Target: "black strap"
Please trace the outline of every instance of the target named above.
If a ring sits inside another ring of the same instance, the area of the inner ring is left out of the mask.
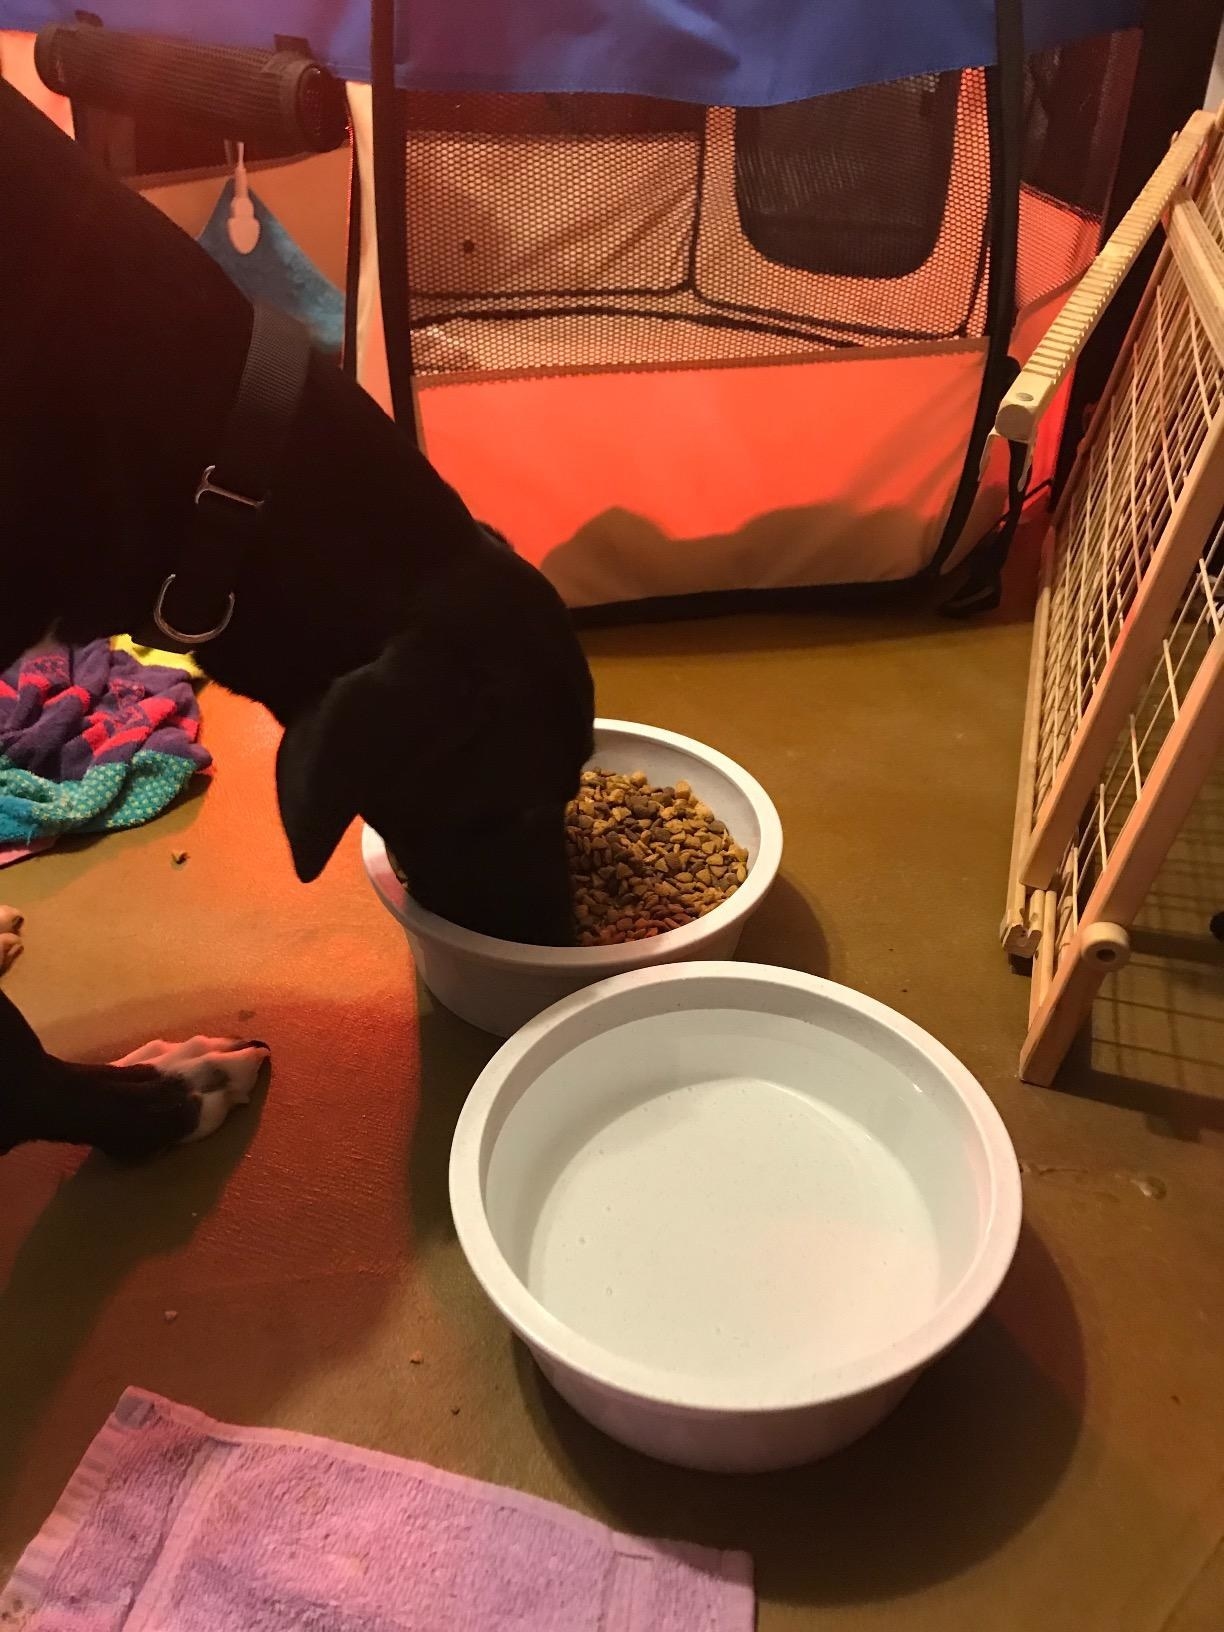
[[[228,625],[236,603],[236,589],[244,555],[259,524],[287,442],[307,376],[311,347],[307,332],[297,321],[272,307],[255,306],[249,347],[235,400],[215,460],[203,470],[195,495],[195,521],[181,565],[163,583],[153,615],[160,637],[178,646],[195,647],[217,637]]]
[[[998,608],[1002,595],[1002,575],[1026,501],[1029,471],[1031,467],[1031,450],[1026,443],[1009,441],[1008,506],[1003,518],[987,536],[977,544],[964,563],[964,575],[960,583],[938,609],[945,617],[963,618]]]
[[[344,300],[344,321],[341,360],[342,371],[353,380],[357,379],[358,345],[358,321],[360,290],[362,235],[361,228],[362,186],[356,141],[351,146],[347,222]]]

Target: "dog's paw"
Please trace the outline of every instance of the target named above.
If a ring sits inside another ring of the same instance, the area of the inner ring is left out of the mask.
[[[198,1036],[175,1044],[158,1039],[112,1063],[121,1067],[145,1066],[184,1085],[198,1112],[195,1125],[179,1142],[189,1142],[209,1136],[220,1127],[233,1107],[249,1102],[260,1071],[271,1055],[264,1043],[234,1039]]]

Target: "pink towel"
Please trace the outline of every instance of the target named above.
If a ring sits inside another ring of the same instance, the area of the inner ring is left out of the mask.
[[[513,1632],[752,1632],[754,1603],[747,1556],[635,1540],[548,1502],[381,1454],[301,1434],[229,1426],[143,1391],[128,1390],[93,1443],[48,1522],[23,1557],[0,1599],[0,1624],[32,1632]]]
[[[0,843],[0,868],[15,863],[41,853],[53,847],[55,840],[51,838],[35,839],[26,845]]]

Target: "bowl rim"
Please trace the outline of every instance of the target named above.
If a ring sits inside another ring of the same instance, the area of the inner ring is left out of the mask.
[[[613,1392],[658,1408],[712,1417],[777,1414],[831,1405],[898,1381],[918,1371],[957,1341],[978,1319],[998,1291],[1014,1257],[1023,1216],[1019,1163],[1003,1119],[982,1085],[954,1055],[921,1027],[877,1000],[828,979],[778,967],[748,963],[712,961],[663,965],[613,976],[565,998],[535,1017],[504,1043],[478,1077],[461,1112],[451,1147],[449,1186],[452,1215],[463,1254],[491,1302],[526,1343],[556,1365]],[[741,1382],[692,1387],[693,1379],[621,1356],[560,1321],[531,1293],[503,1255],[485,1214],[482,1174],[485,1128],[507,1079],[552,1030],[580,1012],[631,991],[662,983],[728,981],[788,987],[832,1002],[883,1027],[904,1040],[944,1077],[968,1112],[985,1159],[990,1191],[976,1253],[960,1278],[927,1319],[875,1353],[828,1368],[805,1383],[771,1389]],[[737,1398],[736,1388],[754,1391]]]
[[[751,804],[761,838],[744,885],[703,917],[653,939],[593,947],[544,947],[500,939],[463,928],[428,911],[413,900],[392,867],[383,839],[366,823],[363,828],[361,846],[364,866],[376,893],[409,934],[450,953],[504,968],[553,974],[610,974],[655,964],[663,957],[680,958],[697,949],[711,936],[752,915],[774,883],[780,868],[783,847],[782,824],[775,805],[762,785],[736,761],[695,739],[656,726],[602,717],[594,721],[595,734],[616,732],[686,752],[732,782]]]

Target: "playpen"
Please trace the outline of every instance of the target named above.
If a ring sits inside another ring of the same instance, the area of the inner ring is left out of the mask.
[[[410,426],[472,505],[545,569],[575,606],[678,604],[754,591],[908,582],[944,572],[999,519],[1007,493],[1006,462],[986,445],[998,399],[1098,246],[1141,42],[1138,0],[1030,0],[873,8],[768,0],[756,5],[559,0],[483,10],[479,24],[421,0],[319,9],[111,0],[76,31],[150,30],[211,46],[310,53],[347,84],[359,170],[351,297],[357,367],[366,386]],[[0,24],[29,27],[62,16],[51,0],[7,0]],[[1058,413],[1046,415],[1029,487],[1048,475],[1059,433]]]

